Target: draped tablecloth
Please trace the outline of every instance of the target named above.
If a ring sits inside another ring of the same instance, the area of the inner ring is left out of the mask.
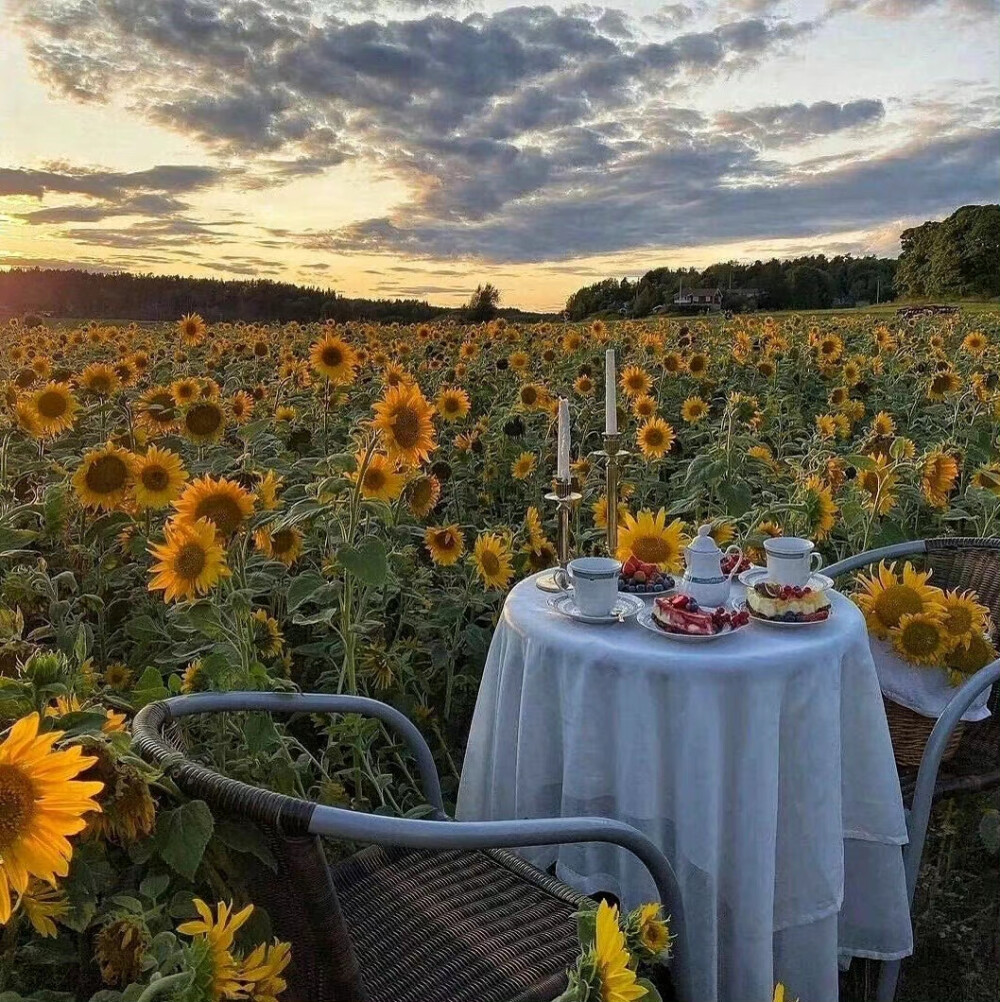
[[[612,625],[585,625],[557,615],[531,577],[511,590],[492,642],[473,719],[458,800],[461,820],[600,815],[627,821],[648,835],[666,853],[678,875],[685,913],[682,950],[687,962],[677,971],[687,1002],[769,1002],[776,979],[805,1002],[835,1002],[839,958],[850,954],[891,960],[911,953],[912,941],[900,850],[907,836],[899,786],[877,678],[862,616],[849,600],[834,594],[834,615],[820,627],[784,631],[755,624],[731,637],[700,645],[681,645],[643,629],[634,620]],[[617,847],[585,844],[523,851],[539,867],[555,863],[558,876],[585,893],[611,892],[627,907],[656,898],[652,881],[640,863]]]

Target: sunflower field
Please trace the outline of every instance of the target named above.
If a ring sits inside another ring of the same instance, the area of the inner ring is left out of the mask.
[[[353,692],[390,702],[416,721],[435,751],[447,794],[454,795],[480,674],[505,593],[515,581],[556,561],[554,510],[544,498],[555,470],[557,400],[569,398],[574,476],[583,495],[572,524],[574,552],[602,552],[608,511],[603,483],[604,351],[617,350],[623,459],[618,552],[675,571],[692,528],[709,520],[720,543],[738,540],[753,555],[765,538],[789,531],[814,537],[829,561],[874,546],[930,535],[1000,535],[1000,314],[974,311],[912,319],[865,314],[520,326],[497,320],[481,325],[207,325],[195,314],[160,325],[0,326],[0,1000],[280,999],[289,949],[272,938],[266,915],[229,876],[240,854],[267,855],[251,831],[214,817],[129,751],[129,718],[146,703],[176,693],[236,689]],[[320,802],[394,813],[420,811],[411,762],[376,722],[348,717],[318,721],[311,734],[252,716],[200,724],[200,756],[234,777]]]

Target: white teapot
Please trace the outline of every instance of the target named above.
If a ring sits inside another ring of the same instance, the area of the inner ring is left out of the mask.
[[[714,607],[726,604],[729,600],[732,577],[738,572],[742,550],[734,544],[722,551],[711,536],[711,525],[707,524],[699,527],[697,534],[685,551],[686,569],[680,584],[680,590],[694,599],[699,606]],[[728,577],[722,570],[722,558],[732,553],[739,555]]]

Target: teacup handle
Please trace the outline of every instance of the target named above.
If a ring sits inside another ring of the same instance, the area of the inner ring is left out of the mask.
[[[571,577],[565,568],[557,566],[553,572],[553,579],[558,587],[567,592],[572,587]]]
[[[728,576],[728,580],[731,582],[734,576],[738,573],[739,567],[744,555],[742,549],[736,544],[732,544],[725,550],[725,555],[728,556],[733,553],[737,554],[737,559],[732,570],[731,571]]]
[[[817,572],[824,564],[824,559],[821,553],[817,551],[813,551],[810,556],[810,568],[811,572]]]

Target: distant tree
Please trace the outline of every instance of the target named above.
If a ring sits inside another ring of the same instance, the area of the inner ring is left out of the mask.
[[[493,318],[497,313],[501,297],[501,291],[491,283],[478,284],[472,295],[466,308],[467,319],[471,322],[482,322]]]

